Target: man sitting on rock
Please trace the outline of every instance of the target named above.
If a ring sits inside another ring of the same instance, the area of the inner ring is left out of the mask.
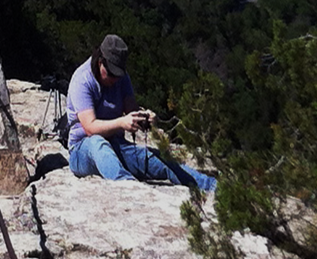
[[[196,186],[204,190],[215,190],[216,179],[200,173],[186,166],[186,171],[178,164],[166,164],[155,154],[126,140],[124,136],[125,131],[132,133],[142,130],[140,123],[148,117],[149,122],[153,121],[153,113],[146,111],[140,111],[135,99],[130,78],[126,70],[126,63],[128,55],[128,48],[125,42],[117,35],[107,35],[100,46],[93,52],[92,56],[79,67],[73,74],[69,87],[67,101],[67,109],[68,121],[71,126],[68,145],[70,154],[69,165],[71,170],[76,176],[99,175],[107,179],[118,180],[168,180],[177,185]],[[147,157],[147,168],[144,162]]]

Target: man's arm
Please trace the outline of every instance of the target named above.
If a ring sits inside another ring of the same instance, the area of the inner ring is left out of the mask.
[[[110,120],[101,120],[96,118],[95,113],[93,109],[89,109],[79,112],[77,116],[85,131],[88,136],[95,134],[99,134],[105,137],[108,137],[114,134],[120,130],[125,130],[131,132],[135,132],[140,129],[141,129],[137,122],[144,119],[139,116],[139,112],[131,112],[125,116]]]
[[[139,113],[148,114],[150,123],[154,123],[156,120],[156,115],[153,111],[146,109],[148,110],[144,110],[140,111],[141,110],[136,101],[134,96],[129,96],[125,98],[124,103],[124,109],[126,114],[127,114],[133,111],[139,111],[141,112]],[[143,119],[144,121],[144,116]]]

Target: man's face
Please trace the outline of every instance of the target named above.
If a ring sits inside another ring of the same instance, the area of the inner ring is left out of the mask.
[[[117,77],[111,73],[111,72],[106,69],[106,67],[102,61],[101,60],[99,61],[100,77],[101,83],[106,86],[111,86],[116,83],[119,79],[121,77]]]

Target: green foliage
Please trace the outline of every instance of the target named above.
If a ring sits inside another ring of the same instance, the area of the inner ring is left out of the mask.
[[[201,219],[199,214],[193,207],[190,203],[191,202],[184,202],[181,207],[181,215],[182,219],[186,221],[189,228],[190,234],[191,232],[192,237],[189,238],[189,242],[191,246],[193,249],[193,251],[199,254],[205,254],[208,247],[203,241],[204,241],[204,231],[202,228],[201,223]]]
[[[243,258],[241,253],[238,253],[233,246],[230,241],[230,232],[224,231],[222,227],[217,223],[208,218],[205,213],[203,209],[204,204],[206,200],[206,195],[195,188],[190,188],[191,197],[189,201],[185,201],[181,206],[181,217],[185,222],[189,230],[189,236],[188,240],[191,247],[194,252],[198,254],[203,255],[203,258],[216,259],[226,259],[233,258],[231,259]]]
[[[305,204],[315,209],[317,205],[316,194],[317,174],[316,160],[317,152],[316,146],[317,126],[316,113],[317,43],[317,38],[311,35],[288,40],[287,27],[280,21],[274,22],[273,39],[271,46],[261,51],[255,51],[245,58],[245,72],[248,77],[245,85],[236,83],[236,91],[232,94],[228,94],[223,90],[219,92],[220,87],[224,89],[222,84],[210,75],[198,77],[197,81],[184,89],[179,108],[181,116],[187,128],[196,133],[191,135],[184,131],[179,131],[185,143],[194,149],[198,146],[203,152],[197,155],[209,154],[217,167],[221,172],[216,193],[217,202],[216,207],[221,225],[226,231],[233,230],[242,230],[248,227],[253,232],[266,236],[285,249],[294,246],[296,242],[288,237],[284,244],[276,237],[279,227],[283,227],[288,220],[280,212],[280,206],[288,196],[294,196],[303,200]],[[233,51],[232,56],[239,52]]]
[[[170,146],[170,140],[167,134],[165,134],[157,129],[153,127],[152,127],[151,131],[153,139],[157,140],[156,141],[157,146],[160,152],[162,158],[166,161],[173,161],[175,160],[172,154]]]
[[[229,108],[222,105],[224,94],[224,86],[214,74],[200,72],[199,77],[195,80],[191,81],[184,85],[184,91],[179,103],[179,113],[184,127],[179,127],[178,129],[183,140],[195,155],[198,157],[210,150],[206,148],[205,143],[215,142],[215,146],[218,146],[217,153],[225,153],[230,146],[231,143],[224,140],[227,128],[230,122],[225,116],[221,116],[227,111],[222,108],[228,109]],[[218,145],[217,142],[226,143],[228,145]],[[200,152],[195,148],[201,147]]]
[[[228,159],[228,164],[231,168],[225,169],[219,179],[218,190],[216,194],[218,202],[216,208],[218,212],[219,218],[227,230],[241,230],[248,228],[257,233],[263,233],[269,226],[270,221],[273,212],[274,206],[271,199],[271,192],[269,186],[271,182],[270,177],[265,170],[266,166],[261,159],[261,154],[254,153],[241,153],[232,154]]]
[[[166,161],[170,161],[180,163],[184,163],[187,157],[188,153],[187,149],[183,147],[172,145],[171,142],[169,134],[166,133],[159,129],[152,126],[151,131],[151,136],[154,140],[158,149],[159,149],[160,153],[160,157],[164,159]]]
[[[304,234],[305,237],[307,241],[308,246],[315,252],[317,252],[316,244],[317,240],[317,227],[316,223],[317,221],[315,217],[313,221],[313,222],[307,226],[306,230]]]

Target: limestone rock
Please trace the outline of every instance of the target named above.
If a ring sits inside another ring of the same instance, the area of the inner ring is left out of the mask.
[[[171,258],[175,259],[198,258],[189,249],[187,241],[187,232],[180,218],[179,208],[182,202],[189,198],[188,187],[163,185],[159,186],[133,181],[117,181],[105,180],[97,176],[78,179],[70,172],[67,166],[48,174],[45,179],[33,183],[38,193],[34,196],[37,201],[37,207],[47,239],[46,245],[55,258],[95,258],[105,255],[109,256],[125,252],[133,258]],[[16,249],[16,253],[19,258],[35,250],[39,250],[39,235],[31,206],[32,200],[32,187],[28,187],[25,192],[12,202],[11,215],[7,214],[8,227],[13,245]],[[0,254],[4,252],[4,247],[0,244]]]
[[[9,94],[4,76],[2,70],[2,66],[0,61],[0,194],[14,194],[21,193],[25,188],[27,184],[28,174],[27,168],[25,162],[20,145],[18,134],[17,127],[10,109],[10,103]]]

